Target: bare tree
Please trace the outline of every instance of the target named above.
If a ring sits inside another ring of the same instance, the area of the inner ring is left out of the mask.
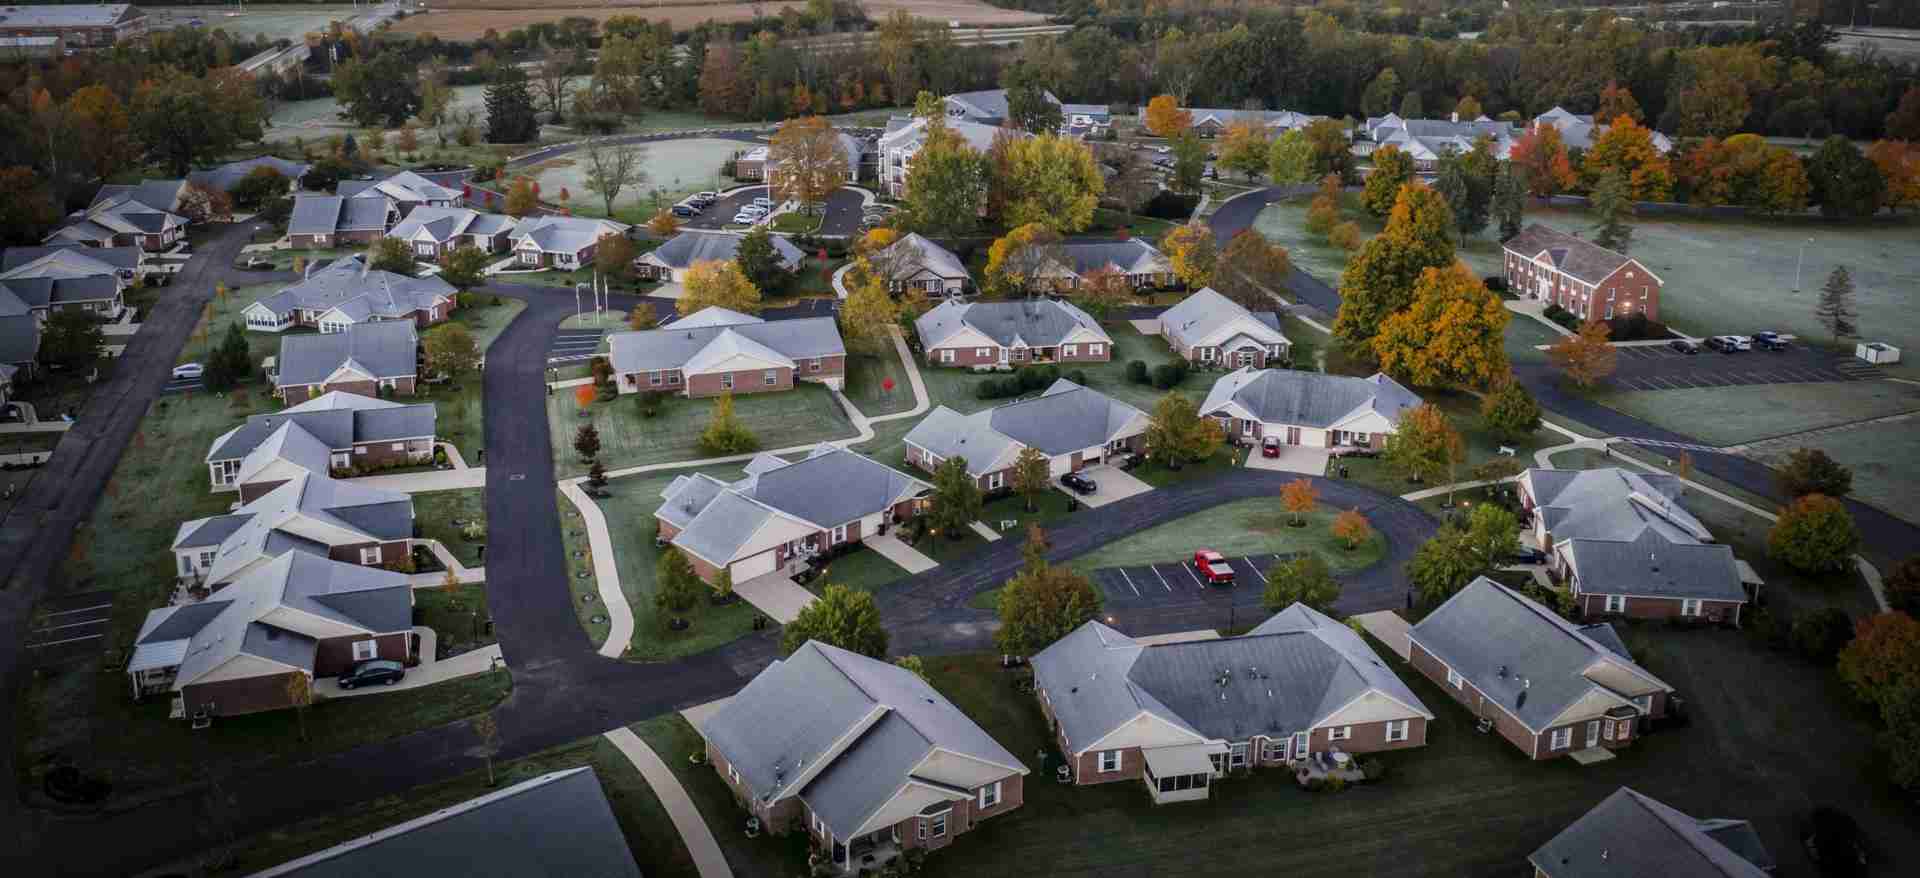
[[[533,86],[556,118],[563,116],[565,104],[570,96],[574,75],[570,72],[571,58],[550,48],[539,68]]]
[[[622,191],[630,187],[639,187],[649,178],[643,166],[646,155],[645,148],[637,146],[612,146],[599,141],[590,141],[581,154],[586,166],[586,189],[602,197],[606,213],[612,217],[614,202]]]

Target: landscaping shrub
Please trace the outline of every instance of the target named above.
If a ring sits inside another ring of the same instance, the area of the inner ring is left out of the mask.
[[[1127,376],[1129,381],[1136,384],[1150,384],[1152,381],[1147,364],[1143,361],[1135,359],[1129,362],[1127,366]]]
[[[1791,631],[1791,639],[1794,649],[1807,659],[1824,665],[1833,663],[1840,651],[1852,637],[1854,629],[1851,619],[1842,609],[1828,607],[1806,614],[1794,621]]]
[[[1648,319],[1644,313],[1635,313],[1626,317],[1617,317],[1608,321],[1611,341],[1636,341],[1668,338],[1671,334],[1665,325]]]
[[[1016,391],[1006,394],[1008,396],[1040,391],[1053,384],[1060,376],[1060,369],[1054,365],[1026,367],[1016,373],[1018,387]]]
[[[478,302],[478,296],[470,292],[459,292],[456,297],[456,304],[459,309],[469,309],[475,307]]]
[[[1066,375],[1066,378],[1076,384],[1084,387],[1088,385],[1088,377],[1084,370],[1080,370],[1076,369]]]
[[[1163,190],[1147,202],[1139,213],[1146,216],[1184,222],[1189,218],[1200,200],[1199,196],[1175,193],[1170,190]]]
[[[650,390],[639,394],[637,401],[642,418],[652,418],[657,416],[661,404],[665,396],[663,392]]]
[[[604,135],[615,133],[625,126],[623,119],[618,113],[596,112],[577,112],[573,118],[573,127],[586,133]]]
[[[985,400],[999,399],[1013,394],[1006,391],[1005,386],[1011,382],[998,379],[986,379],[976,385],[975,393],[978,398]]]
[[[1359,768],[1368,781],[1375,781],[1385,778],[1387,771],[1387,767],[1385,762],[1377,758],[1367,758],[1360,761]]]
[[[1183,363],[1162,363],[1152,370],[1154,388],[1163,390],[1170,389],[1180,384],[1187,377],[1188,367]]]
[[[613,384],[609,383],[595,385],[596,400],[600,402],[608,402],[613,400],[617,395],[617,391]]]
[[[1494,275],[1496,276],[1488,276],[1483,279],[1483,283],[1488,290],[1497,293],[1503,293],[1507,292],[1508,287],[1506,279],[1502,276]]]

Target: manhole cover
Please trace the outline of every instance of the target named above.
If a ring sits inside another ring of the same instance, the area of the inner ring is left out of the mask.
[[[591,603],[597,598],[593,593],[582,594],[583,602]]]

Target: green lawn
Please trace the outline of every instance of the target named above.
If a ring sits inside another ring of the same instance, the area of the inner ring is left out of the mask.
[[[489,784],[485,769],[367,802],[240,840],[234,846],[236,873],[267,868],[404,822],[550,772],[588,765],[596,776],[636,860],[650,876],[692,876],[698,873],[664,806],[629,760],[607,739],[597,736],[518,759],[500,762],[495,767],[495,783]]]
[[[1384,541],[1377,534],[1352,551],[1328,531],[1336,511],[1324,508],[1304,516],[1306,524],[1298,528],[1290,526],[1277,498],[1248,499],[1225,503],[1130,535],[1070,561],[1071,565],[1082,570],[1188,560],[1197,548],[1210,548],[1229,556],[1316,551],[1337,571],[1357,570],[1377,561],[1385,551]]]
[[[413,494],[415,517],[424,538],[439,540],[460,563],[469,567],[478,567],[481,563],[479,547],[484,544],[484,536],[477,542],[466,540],[461,523],[478,521],[485,527],[484,490],[479,488]]]
[[[862,547],[832,560],[820,576],[811,581],[807,587],[817,594],[828,584],[839,585],[860,591],[877,591],[907,576],[905,570],[876,551]]]
[[[272,265],[272,270],[285,271],[293,271],[295,260],[302,260],[301,266],[319,266],[331,263],[339,258],[364,251],[353,249],[331,248],[320,248],[316,249],[286,249],[244,254],[237,260],[236,265],[243,265],[247,259],[259,257],[267,259]],[[276,284],[277,288],[287,284]]]
[[[1479,414],[1480,398],[1469,393],[1421,388],[1415,391],[1426,401],[1437,405],[1445,412],[1454,428],[1461,433],[1465,446],[1467,460],[1456,468],[1453,481],[1472,481],[1474,468],[1500,457],[1498,449],[1504,446],[1515,449],[1513,460],[1522,465],[1532,465],[1533,451],[1565,442],[1565,438],[1544,428],[1521,440],[1504,440],[1484,428]],[[1445,479],[1429,484],[1414,484],[1388,466],[1383,457],[1369,459],[1344,457],[1330,466],[1330,470],[1345,465],[1352,479],[1389,494],[1402,494],[1445,483]]]
[[[471,308],[455,309],[450,322],[464,325],[473,337],[478,349],[484,353],[499,335],[526,307],[526,303],[517,299],[496,297],[486,293],[474,294],[481,304]]]
[[[217,295],[207,306],[182,351],[176,363],[206,362],[211,350],[220,343],[229,324],[239,324],[245,329],[241,311],[258,300],[277,293],[289,285],[285,283],[266,283],[231,289],[223,301]],[[264,357],[277,355],[283,335],[313,332],[308,328],[277,333],[247,331],[245,335],[249,343],[249,361],[257,368]]]
[[[860,354],[848,356],[846,368],[846,379],[843,393],[861,412],[869,417],[893,414],[912,409],[916,400],[908,375],[896,349],[889,345],[883,353],[876,355]],[[885,383],[891,379],[891,389],[887,389]]]
[[[1547,353],[1541,350],[1537,346],[1552,344],[1562,337],[1552,329],[1532,318],[1516,314],[1510,322],[1505,333],[1505,347],[1510,362],[1514,364],[1531,363],[1544,363],[1548,361]]]
[[[604,644],[610,632],[610,620],[601,603],[591,555],[591,545],[578,512],[564,494],[556,491],[556,503],[562,531],[562,546],[565,558],[567,580],[573,608],[595,649]],[[628,594],[630,603],[636,595],[629,587]],[[612,530],[617,541],[622,530]]]
[[[571,447],[580,425],[591,422],[599,432],[601,444],[599,459],[608,469],[702,458],[710,456],[699,450],[697,440],[708,424],[717,398],[689,399],[678,396],[664,397],[654,418],[643,418],[639,395],[625,395],[590,405],[591,419],[583,418],[571,389],[553,394],[547,402],[557,473],[561,478],[586,474],[587,467]],[[802,382],[791,391],[743,395],[733,398],[737,419],[758,436],[763,447],[775,448],[848,438],[857,432],[825,386]]]
[[[653,516],[661,502],[660,493],[676,476],[704,472],[724,480],[736,480],[742,476],[739,464],[702,469],[675,470],[614,479],[609,483],[610,498],[597,500],[610,528],[622,588],[631,606],[636,624],[628,659],[654,661],[677,658],[722,645],[749,632],[757,610],[743,600],[716,607],[705,599],[679,615],[691,621],[688,629],[678,632],[668,631],[653,599],[656,593],[655,567],[660,553],[654,546],[656,528]],[[562,529],[576,529],[578,519],[562,516]],[[570,566],[569,580],[577,588],[583,587]],[[567,551],[570,565],[575,563],[572,544]],[[605,641],[604,629],[596,634],[596,642]],[[591,589],[591,579],[584,586]]]
[[[782,837],[764,835],[748,840],[744,832],[746,813],[733,797],[730,788],[710,764],[692,764],[688,757],[705,749],[700,734],[676,712],[629,726],[655,751],[676,776],[716,838],[733,873],[740,876],[782,876],[807,874],[807,834],[797,831]]]
[[[400,402],[430,402],[436,406],[436,427],[438,439],[451,443],[460,450],[465,461],[471,466],[483,465],[479,453],[484,447],[484,397],[481,376],[473,373],[446,383],[422,385],[416,397],[393,397]]]
[[[1606,394],[1596,401],[1627,414],[1714,445],[1731,445],[1920,410],[1920,386],[1894,381],[1853,381],[1661,390]],[[1877,439],[1902,432],[1897,426],[1893,429],[1866,428],[1863,432]]]
[[[1311,198],[1301,198],[1268,204],[1255,219],[1253,228],[1269,241],[1282,246],[1287,250],[1292,265],[1330,284],[1336,285],[1345,268],[1349,254],[1329,244],[1324,234],[1316,234],[1307,228],[1306,221]],[[1358,193],[1348,193],[1343,199],[1342,220],[1355,222],[1361,228],[1364,238],[1379,233],[1383,225],[1382,221],[1374,219],[1361,208]]]
[[[1091,235],[1116,235],[1124,231],[1132,236],[1157,244],[1166,233],[1177,227],[1179,223],[1163,219],[1135,214],[1130,214],[1106,208],[1100,208],[1095,210],[1093,223],[1084,233]]]
[[[1778,466],[1792,448],[1801,446],[1819,448],[1853,471],[1853,487],[1850,496],[1914,523],[1920,523],[1920,508],[1913,503],[1915,485],[1920,484],[1920,432],[1908,421],[1881,428],[1869,427],[1809,437],[1777,450],[1769,449],[1761,459]]]
[[[415,589],[415,611],[419,624],[435,630],[440,648],[446,655],[453,655],[498,642],[490,629],[491,616],[487,603],[484,583],[463,584],[450,592],[446,588]]]

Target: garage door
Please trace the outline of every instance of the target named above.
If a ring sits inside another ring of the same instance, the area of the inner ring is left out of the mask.
[[[734,562],[731,566],[734,582],[741,583],[773,572],[775,565],[775,551],[768,551]]]
[[[1072,460],[1071,455],[1050,456],[1049,463],[1049,474],[1054,478],[1072,470]]]

